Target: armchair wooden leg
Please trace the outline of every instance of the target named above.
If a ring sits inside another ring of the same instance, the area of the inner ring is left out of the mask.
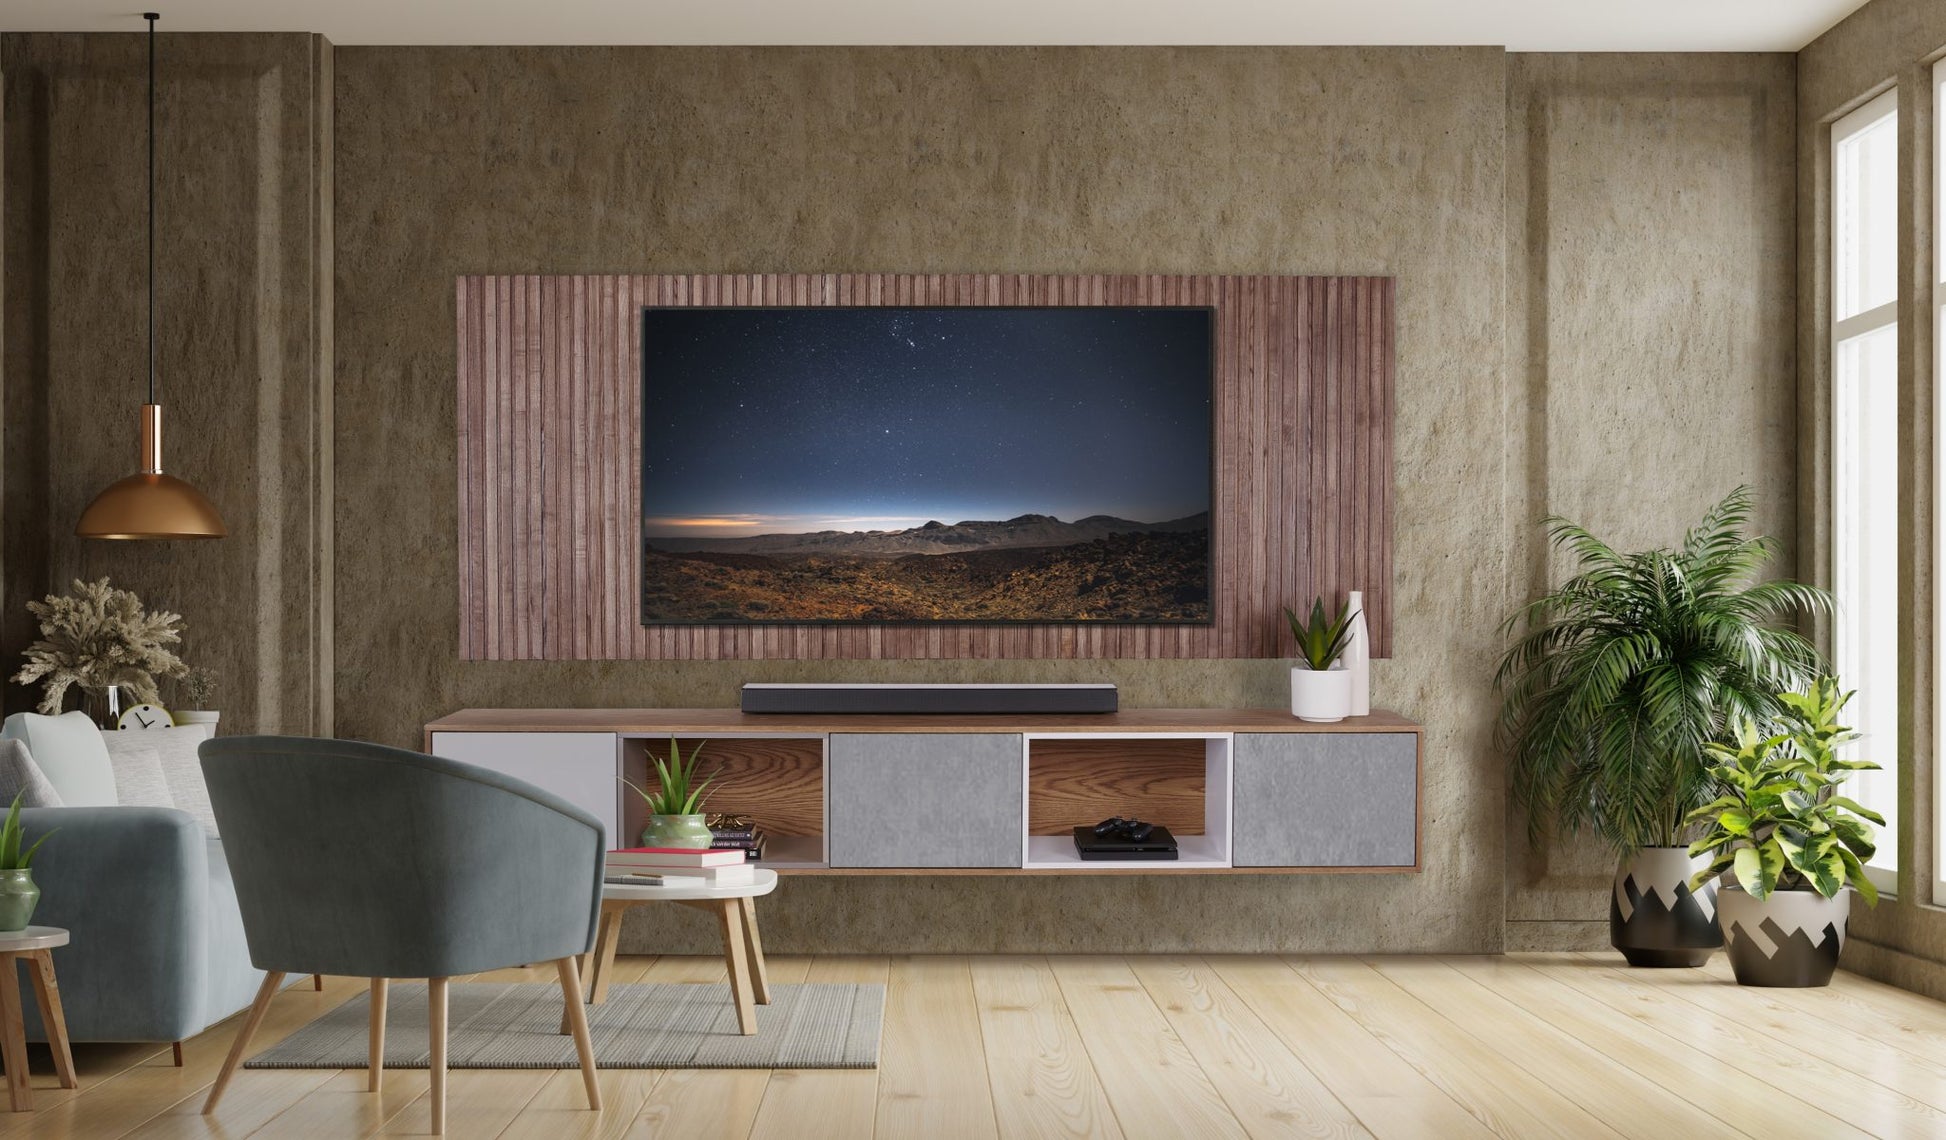
[[[368,1091],[376,1093],[382,1090],[383,1064],[388,996],[389,992],[388,980],[382,977],[370,979],[370,1009],[368,1055]]]
[[[282,972],[271,972],[266,975],[251,1008],[246,1015],[231,1049],[211,1089],[202,1111],[206,1115],[213,1112],[242,1059],[250,1040],[266,1015],[271,1002],[280,989],[286,975]]]
[[[429,1018],[431,1132],[437,1135],[445,1132],[447,1040],[448,978],[432,978],[428,986]]]
[[[590,1110],[597,1111],[601,1110],[601,1099],[596,1065],[586,1017],[586,1009],[574,957],[558,959],[557,965],[568,1021],[573,1034]]]

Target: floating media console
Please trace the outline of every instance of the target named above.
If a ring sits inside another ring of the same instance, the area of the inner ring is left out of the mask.
[[[1050,684],[906,684],[746,683],[741,690],[741,711],[754,714],[1108,714],[1118,710],[1118,688],[1108,683]]]
[[[603,820],[611,842],[637,834],[643,825],[642,802],[617,779],[652,785],[650,756],[665,756],[672,735],[689,747],[704,741],[704,769],[716,773],[710,810],[747,815],[771,836],[765,866],[789,873],[870,874],[1409,872],[1418,871],[1422,727],[1388,711],[1326,725],[1303,723],[1275,710],[1134,710],[1110,714],[916,715],[747,714],[733,710],[468,709],[426,725],[427,751],[525,779],[576,803]],[[1081,861],[1071,830],[1114,815],[1135,816],[1168,828],[1180,842],[1178,861]]]

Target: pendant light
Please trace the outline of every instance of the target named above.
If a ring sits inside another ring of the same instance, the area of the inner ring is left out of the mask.
[[[140,424],[140,471],[108,486],[89,504],[75,530],[78,537],[103,539],[177,539],[225,537],[227,529],[215,507],[189,483],[162,472],[161,408],[156,399],[155,178],[155,26],[160,14],[143,13],[148,23],[148,365],[147,400],[142,406]]]

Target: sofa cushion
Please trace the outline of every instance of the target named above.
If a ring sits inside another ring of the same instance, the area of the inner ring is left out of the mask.
[[[10,805],[18,795],[23,808],[63,807],[60,796],[34,761],[25,744],[18,740],[0,739],[0,804]]]
[[[66,807],[114,806],[118,801],[113,771],[101,732],[83,712],[73,711],[55,717],[28,712],[11,715],[0,727],[0,737],[23,741],[35,762]]]
[[[176,806],[163,770],[160,754],[154,744],[137,739],[148,734],[132,732],[110,732],[103,735],[114,773],[118,805],[172,808]]]
[[[187,813],[201,825],[210,838],[216,838],[218,834],[197,750],[200,743],[207,738],[200,725],[142,730],[130,730],[103,734],[113,752],[126,739],[128,747],[151,747],[159,759],[162,778],[166,781],[170,799],[169,804]]]

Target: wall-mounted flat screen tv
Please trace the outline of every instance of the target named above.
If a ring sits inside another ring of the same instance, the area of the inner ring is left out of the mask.
[[[642,314],[642,623],[1069,623],[1205,624],[1211,621],[1213,310],[1187,307],[655,307]]]

